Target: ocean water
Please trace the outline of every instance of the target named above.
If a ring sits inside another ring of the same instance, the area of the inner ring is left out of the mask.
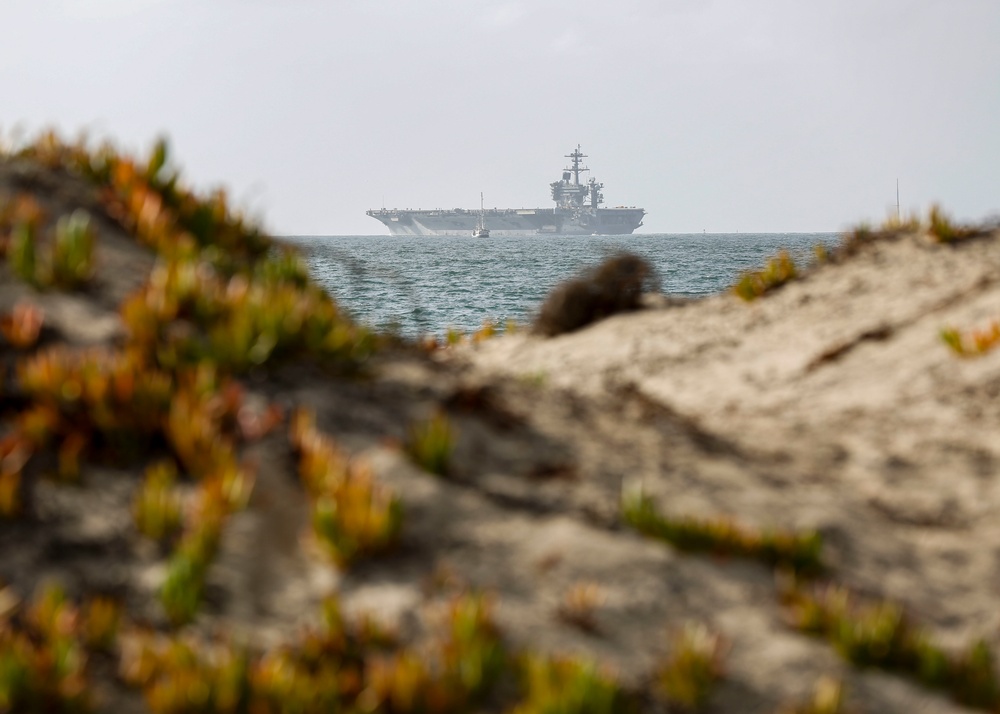
[[[834,245],[840,237],[836,233],[740,234],[639,234],[623,236],[535,236],[477,239],[460,236],[420,237],[392,236],[293,236],[282,239],[301,248],[314,279],[357,319],[376,328],[396,330],[404,335],[441,334],[451,328],[469,332],[480,328],[486,320],[529,322],[543,299],[554,286],[611,255],[626,251],[642,256],[656,267],[665,294],[694,297],[709,295],[729,288],[744,270],[759,267],[780,249],[788,249],[800,266],[811,260],[815,244]]]

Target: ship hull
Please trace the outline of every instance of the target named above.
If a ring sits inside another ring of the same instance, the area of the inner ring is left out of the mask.
[[[568,211],[538,208],[534,209],[497,209],[485,211],[485,223],[491,235],[497,237],[539,235],[621,235],[630,234],[641,225],[645,210],[638,208],[601,208],[596,210]],[[411,210],[383,209],[367,211],[368,215],[383,223],[393,235],[426,236],[471,236],[479,221],[479,212],[461,209],[451,210]]]

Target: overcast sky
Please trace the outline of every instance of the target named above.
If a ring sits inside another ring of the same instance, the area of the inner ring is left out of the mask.
[[[387,234],[387,229],[363,212],[376,207],[476,207],[482,190],[488,207],[549,207],[548,183],[558,179],[568,152],[581,143],[594,176],[605,183],[607,205],[642,206],[649,212],[639,232],[822,231],[841,229],[863,218],[881,219],[894,203],[897,177],[904,210],[939,201],[957,217],[978,219],[1000,211],[1000,0],[448,0],[0,0],[0,131],[19,126],[30,134],[50,125],[71,136],[82,129],[145,152],[157,135],[167,135],[187,179],[200,187],[222,185],[278,234]]]

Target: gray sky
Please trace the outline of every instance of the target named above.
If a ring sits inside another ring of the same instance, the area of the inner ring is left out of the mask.
[[[241,204],[281,234],[380,234],[388,231],[363,211],[379,207],[476,207],[482,190],[488,207],[551,207],[547,183],[559,178],[565,155],[580,142],[595,177],[604,182],[607,205],[639,205],[649,212],[641,232],[835,231],[864,218],[880,220],[894,203],[897,176],[904,210],[939,201],[957,217],[978,219],[1000,210],[1000,1],[991,0],[451,0],[0,0],[0,127],[6,135],[18,124],[30,134],[51,124],[70,136],[83,129],[145,152],[158,134],[168,135],[187,179],[201,188],[224,184]]]

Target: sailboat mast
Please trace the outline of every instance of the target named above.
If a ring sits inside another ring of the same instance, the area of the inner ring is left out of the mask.
[[[475,237],[489,237],[490,233],[485,224],[485,215],[484,196],[482,191],[480,194],[480,211],[477,220],[476,226],[472,234]]]
[[[897,212],[897,222],[899,222],[901,218],[900,212],[899,189],[899,181],[897,177],[896,184],[896,191],[897,197],[896,195],[897,200],[896,204]]]

